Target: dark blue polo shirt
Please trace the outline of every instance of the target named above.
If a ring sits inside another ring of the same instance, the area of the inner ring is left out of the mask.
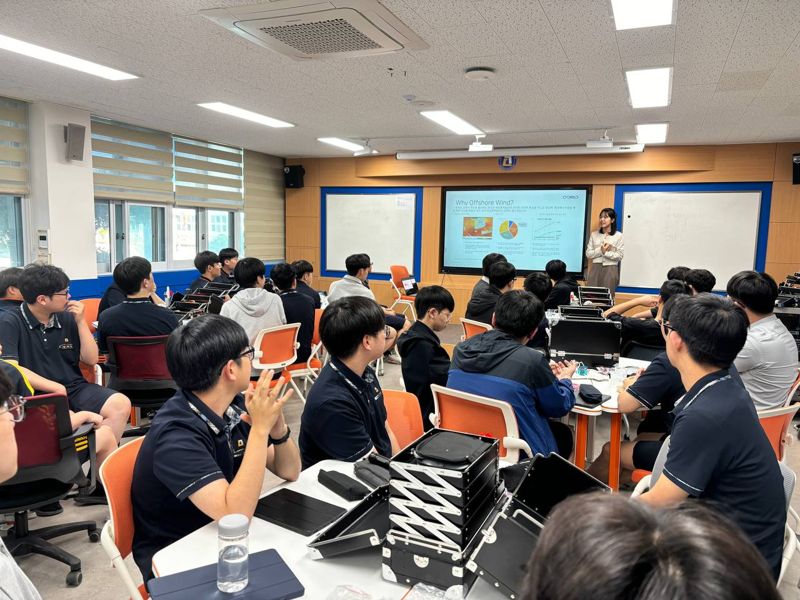
[[[121,303],[127,299],[127,295],[123,291],[116,283],[112,283],[106,290],[103,295],[98,306],[98,316],[106,310]]]
[[[213,280],[213,281],[217,283],[221,283],[227,285],[232,285],[236,284],[235,277],[226,273],[223,268],[220,275]]]
[[[187,294],[192,292],[193,290],[205,288],[211,281],[202,276],[200,276],[190,283],[186,291]]]
[[[300,328],[298,334],[298,339],[299,347],[297,351],[297,363],[303,363],[307,361],[311,352],[311,343],[314,331],[315,311],[313,303],[308,296],[302,294],[295,290],[289,290],[279,294],[283,305],[287,323],[300,323]]]
[[[2,299],[4,300],[0,300],[0,312],[17,310],[22,303],[22,301],[16,300],[6,299]]]
[[[210,522],[211,518],[199,510],[189,499],[190,495],[212,482],[224,478],[230,483],[240,467],[251,427],[234,415],[245,411],[244,398],[240,395],[236,396],[224,419],[216,414],[190,391],[180,390],[157,411],[135,462],[131,492],[135,530],[133,540],[133,557],[146,582],[152,576],[152,557],[156,552]]]
[[[16,311],[0,312],[0,342],[3,348],[2,358],[15,361],[41,376],[69,387],[85,381],[79,367],[81,345],[77,324],[73,314],[68,312],[53,314],[47,325],[42,325],[30,311],[26,303],[22,303]]]
[[[100,315],[98,323],[97,336],[98,345],[101,351],[107,351],[106,338],[110,336],[150,336],[167,335],[179,326],[175,313],[163,307],[153,304],[149,298],[139,299],[127,299],[122,303],[112,307]]]
[[[326,459],[334,459],[353,462],[367,454],[373,446],[382,456],[391,456],[391,444],[385,425],[387,418],[382,391],[375,372],[368,366],[362,379],[336,358],[332,358],[330,363],[324,367],[309,392],[302,416],[299,440],[302,463],[304,469]]]
[[[315,290],[303,281],[297,280],[297,292],[305,295],[309,297],[313,302],[315,308],[321,308],[321,299],[318,291]]]
[[[782,477],[775,454],[760,424],[752,401],[742,384],[726,370],[721,370],[701,378],[676,405],[669,450],[663,474],[689,495],[710,503],[739,525],[765,558],[777,580],[781,564],[786,507]]]
[[[670,432],[674,418],[672,411],[676,402],[686,392],[678,370],[670,364],[665,352],[655,357],[646,369],[626,391],[631,395],[648,410],[660,408],[662,418],[656,419],[663,424],[663,431]]]

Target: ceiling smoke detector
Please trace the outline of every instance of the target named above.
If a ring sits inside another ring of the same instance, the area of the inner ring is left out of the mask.
[[[408,27],[377,0],[329,0],[325,1],[293,0],[275,0],[271,2],[246,6],[236,6],[198,11],[202,16],[255,43],[297,60],[324,58],[356,57],[385,54],[405,50],[427,49],[428,45]]]
[[[495,76],[495,69],[488,67],[472,67],[465,70],[464,75],[466,79],[474,81],[485,81],[491,79]]]

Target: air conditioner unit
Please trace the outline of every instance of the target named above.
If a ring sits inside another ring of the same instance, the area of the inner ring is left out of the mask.
[[[297,60],[325,58],[356,57],[390,53],[407,49],[416,50],[429,48],[427,44],[387,9],[376,0],[275,0],[262,4],[202,10],[200,14],[248,40]]]

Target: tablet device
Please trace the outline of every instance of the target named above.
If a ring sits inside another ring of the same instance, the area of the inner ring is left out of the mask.
[[[260,499],[256,507],[255,516],[304,536],[309,536],[331,523],[346,513],[346,509],[288,489],[281,489]]]

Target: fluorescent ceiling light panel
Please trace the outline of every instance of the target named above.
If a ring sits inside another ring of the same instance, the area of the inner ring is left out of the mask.
[[[83,72],[115,81],[138,78],[137,76],[92,62],[9,37],[4,35],[0,35],[0,49],[5,50],[54,64]]]
[[[354,143],[340,138],[332,137],[325,137],[323,138],[316,138],[321,142],[341,148],[353,152],[364,150],[364,146],[359,144]]]
[[[221,102],[211,102],[209,103],[199,103],[198,106],[224,114],[232,116],[275,128],[281,128],[294,127],[293,124],[270,117]]]
[[[673,0],[611,0],[614,17],[617,31],[624,30],[668,25],[672,24],[672,16]]]
[[[672,73],[672,67],[657,68],[625,71],[632,107],[637,108],[664,107],[669,105],[671,93]]]
[[[637,143],[642,144],[647,144],[664,143],[666,140],[669,124],[667,123],[656,123],[654,124],[638,124],[635,126],[636,132]]]
[[[427,118],[459,135],[476,135],[483,134],[482,131],[449,111],[445,110],[436,110],[432,111],[421,111],[420,114]]]

